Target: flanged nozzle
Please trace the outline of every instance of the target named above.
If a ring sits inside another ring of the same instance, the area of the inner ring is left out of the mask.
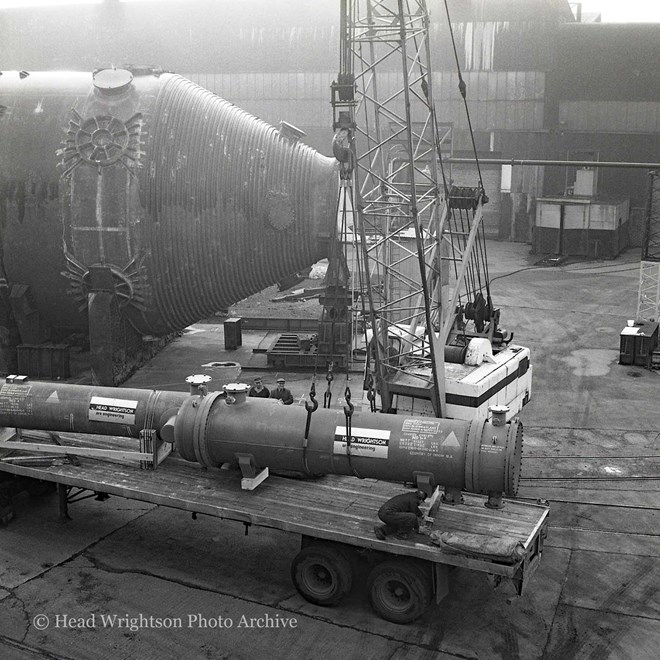
[[[244,383],[228,383],[223,388],[227,395],[226,402],[228,404],[233,404],[244,403],[247,398],[247,393],[249,390],[250,386]]]
[[[185,380],[190,386],[190,394],[204,396],[207,392],[206,385],[212,380],[211,376],[204,374],[198,374],[189,376]]]
[[[507,405],[491,405],[488,409],[492,416],[491,421],[494,426],[503,426],[506,422],[506,416],[510,409]]]

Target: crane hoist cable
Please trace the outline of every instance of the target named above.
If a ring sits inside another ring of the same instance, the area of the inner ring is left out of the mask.
[[[445,7],[452,46],[456,62],[458,79],[459,79],[458,88],[463,100],[474,154],[478,173],[480,189],[484,190],[483,182],[476,146],[469,109],[466,96],[467,86],[463,79],[454,36],[447,0],[444,0]]]
[[[482,222],[479,232],[476,248],[476,254],[471,255],[469,263],[466,282],[468,291],[480,291],[485,287],[489,306],[492,310],[490,290],[490,282],[485,244],[485,230]],[[485,196],[484,186],[466,95],[467,86],[463,79],[458,57],[451,21],[446,0],[445,6],[459,80],[459,89],[464,103],[478,175],[480,192]],[[435,132],[436,150],[439,162],[445,196],[448,204],[451,192],[448,186],[441,146],[439,139],[439,132],[435,108],[429,92],[429,87],[420,61],[419,67],[422,91],[430,110]],[[466,231],[470,226],[470,222],[459,208],[457,220],[453,209],[448,209],[448,222],[450,231],[463,238],[458,240],[464,249],[467,244],[467,235]],[[458,246],[452,240],[451,245],[451,257],[454,267],[454,275],[458,276],[457,255]],[[417,36],[412,39],[417,45]],[[482,281],[482,269],[483,264],[483,274],[485,281]]]
[[[467,86],[462,76],[460,64],[447,0],[443,0],[447,17],[447,21],[454,54],[459,82],[458,87],[464,104],[466,115],[478,176],[481,194],[485,197],[485,191],[475,139],[468,105],[466,96]],[[487,298],[492,310],[492,308],[489,276],[485,242],[485,231],[483,221],[478,231],[480,232],[479,249],[484,266],[484,270]]]

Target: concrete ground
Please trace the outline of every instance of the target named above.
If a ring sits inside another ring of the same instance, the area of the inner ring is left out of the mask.
[[[291,583],[288,564],[300,546],[294,534],[253,527],[246,537],[242,525],[201,516],[194,521],[184,512],[116,498],[101,503],[89,498],[70,507],[71,522],[58,522],[56,496],[18,500],[18,517],[0,532],[0,657],[13,659],[220,658],[426,659],[463,658],[522,660],[607,659],[656,660],[660,646],[660,569],[658,466],[660,431],[660,372],[618,364],[620,330],[635,313],[639,270],[639,250],[626,251],[616,259],[537,268],[526,244],[491,242],[488,247],[494,302],[502,308],[503,325],[515,331],[515,343],[531,347],[534,372],[532,399],[522,414],[525,438],[520,498],[547,498],[551,504],[550,528],[541,565],[522,598],[506,585],[493,590],[483,575],[457,569],[452,575],[450,595],[409,627],[386,623],[371,612],[364,590],[357,589],[342,607],[322,608],[303,601]],[[218,385],[230,378],[246,381],[261,372],[269,385],[276,375],[265,370],[263,356],[251,352],[269,341],[263,334],[244,333],[243,348],[225,352],[221,321],[194,325],[131,379],[126,386],[185,390],[184,378],[191,373],[209,372]],[[297,399],[309,391],[310,373],[285,375]],[[339,377],[334,385],[336,399],[346,385]],[[231,313],[249,312],[239,304]],[[238,377],[231,362],[242,364]]]

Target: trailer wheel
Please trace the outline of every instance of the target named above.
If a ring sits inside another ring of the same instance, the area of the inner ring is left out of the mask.
[[[324,606],[335,605],[351,591],[353,584],[353,569],[350,556],[339,547],[333,547],[316,544],[304,547],[294,558],[291,565],[291,577],[296,588],[303,597],[310,602]]]
[[[396,559],[383,562],[374,567],[368,578],[367,585],[370,601],[377,614],[388,621],[401,624],[406,624],[413,621],[423,614],[431,603],[433,593],[432,588],[430,571],[420,564],[409,560]]]

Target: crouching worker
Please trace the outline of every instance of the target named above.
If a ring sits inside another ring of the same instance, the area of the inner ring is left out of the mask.
[[[428,497],[424,491],[418,490],[416,491],[395,496],[382,505],[378,512],[378,516],[384,525],[374,527],[374,533],[378,539],[385,540],[387,536],[393,535],[400,539],[411,539],[415,532],[419,532],[420,520],[424,516],[418,506]]]

